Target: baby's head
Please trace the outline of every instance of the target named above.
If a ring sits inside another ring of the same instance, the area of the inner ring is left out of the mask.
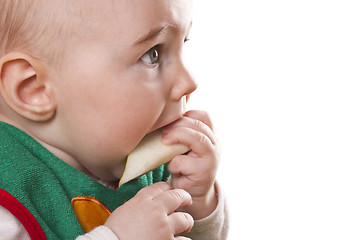
[[[75,1],[69,1],[25,0],[2,0],[0,3],[0,57],[11,51],[19,51],[28,53],[35,57],[45,58],[49,60],[58,60],[60,56],[55,54],[60,54],[62,45],[71,34],[73,20],[70,16],[70,10],[75,10]]]
[[[0,120],[6,121],[26,131],[56,155],[74,167],[92,176],[106,180],[116,180],[122,175],[125,157],[146,134],[170,123],[181,117],[185,110],[186,97],[197,88],[195,83],[183,65],[181,54],[184,42],[188,36],[191,25],[191,0],[114,0],[110,1],[88,0],[58,0],[54,1],[36,0],[1,1],[1,13],[2,23],[7,26],[2,31],[0,66]],[[2,14],[6,8],[16,13]],[[6,6],[14,3],[13,7]]]

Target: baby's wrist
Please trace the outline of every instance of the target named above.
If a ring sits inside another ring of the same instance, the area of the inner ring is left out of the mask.
[[[215,211],[216,208],[218,203],[218,198],[215,186],[213,186],[211,190],[205,196],[197,197],[192,197],[192,205],[187,207],[183,207],[177,210],[179,211],[186,212],[190,214],[194,219],[195,220],[199,220],[204,218],[208,216]]]

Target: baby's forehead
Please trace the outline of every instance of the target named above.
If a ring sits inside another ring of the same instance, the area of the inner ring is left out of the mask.
[[[143,33],[143,30],[137,33],[140,29],[151,29],[163,26],[170,26],[176,28],[188,28],[191,21],[190,0],[171,0],[170,5],[168,1],[160,0],[117,0],[108,2],[105,4],[101,1],[90,1],[90,4],[84,4],[84,1],[80,1],[76,9],[71,14],[73,19],[81,26],[76,30],[85,30],[88,34],[100,30],[106,32],[106,30],[113,32],[114,31],[120,31],[123,38],[131,34],[136,34]]]

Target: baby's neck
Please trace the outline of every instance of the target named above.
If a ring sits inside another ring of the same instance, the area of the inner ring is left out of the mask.
[[[118,182],[119,180],[114,181],[110,181],[99,179],[101,178],[96,177],[77,161],[70,156],[65,152],[58,149],[40,140],[35,138],[36,140],[51,152],[60,159],[62,160],[73,167],[87,175],[103,185],[103,186],[107,187],[111,189],[116,189],[118,186]]]
[[[101,180],[101,179],[96,181],[100,182],[99,183],[108,188],[113,189],[117,189],[118,187],[119,181],[109,181]]]

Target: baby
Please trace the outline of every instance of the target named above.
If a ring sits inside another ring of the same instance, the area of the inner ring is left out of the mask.
[[[188,37],[192,21],[191,14],[192,0],[1,0],[0,5],[0,202],[0,233],[3,239],[157,239],[208,239],[226,239],[227,220],[223,197],[215,180],[219,157],[218,142],[213,132],[210,118],[203,111],[185,111],[188,98],[197,86],[183,64],[181,55],[183,46]],[[191,149],[186,155],[175,156],[170,163],[117,188],[117,184],[123,173],[127,156],[145,135],[161,128],[163,143],[168,145],[179,143],[186,145]]]

